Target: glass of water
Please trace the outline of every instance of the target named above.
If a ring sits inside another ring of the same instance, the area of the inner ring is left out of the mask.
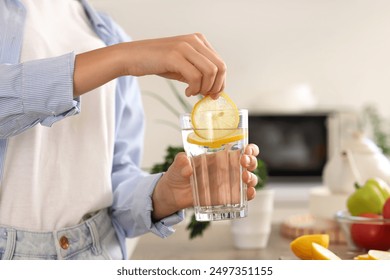
[[[191,177],[191,183],[194,201],[194,207],[195,217],[197,221],[210,221],[232,219],[246,217],[248,212],[247,195],[247,187],[242,180],[242,176],[243,168],[240,163],[240,159],[248,142],[248,111],[244,109],[238,110],[239,116],[239,123],[236,129],[220,127],[216,128],[210,127],[213,121],[207,122],[207,132],[198,127],[194,130],[191,120],[191,114],[183,114],[181,117],[181,125],[183,142],[185,151],[190,160],[193,170],[193,174]],[[218,112],[213,111],[211,112],[203,112],[205,118],[214,118],[219,116]],[[216,135],[207,139],[202,138],[203,135]]]

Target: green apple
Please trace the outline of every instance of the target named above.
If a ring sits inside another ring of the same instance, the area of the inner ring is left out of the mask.
[[[386,182],[379,178],[369,178],[362,187],[356,184],[356,189],[354,193],[350,195],[347,201],[347,208],[352,216],[356,216],[367,213],[382,214],[383,207],[386,201],[390,196],[390,188]]]

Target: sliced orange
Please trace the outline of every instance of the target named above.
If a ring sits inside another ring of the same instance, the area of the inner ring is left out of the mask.
[[[312,259],[315,260],[341,260],[341,258],[335,254],[335,253],[321,245],[317,243],[314,242],[311,244],[312,248]]]
[[[313,259],[313,256],[312,243],[316,243],[326,248],[328,248],[329,244],[329,235],[327,234],[307,234],[309,235],[304,235],[300,236],[295,239],[290,243],[290,247],[294,254],[299,258],[305,260],[309,260]]]
[[[236,105],[226,93],[222,93],[216,101],[209,96],[207,96],[198,101],[194,106],[191,113],[191,120],[194,131],[200,138],[211,140],[215,140],[224,138],[235,132],[239,124],[239,113]]]

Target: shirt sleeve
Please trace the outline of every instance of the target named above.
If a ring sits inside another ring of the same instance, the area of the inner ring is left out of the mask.
[[[50,126],[54,123],[68,116],[74,115],[80,112],[80,99],[73,99],[73,83],[74,61],[75,57],[74,53],[70,53],[57,57],[34,60],[17,64],[0,64],[0,138],[6,138],[20,133],[27,129],[39,124],[46,126]]]
[[[50,126],[54,123],[68,116],[74,115],[80,112],[80,100],[73,98],[73,81],[74,61],[75,57],[73,53],[51,58],[42,59],[16,64],[0,64],[0,138],[6,138],[18,134],[31,127],[39,123],[46,126]]]
[[[114,224],[118,232],[125,237],[134,237],[148,232],[152,232],[161,237],[166,237],[175,231],[172,226],[182,221],[185,213],[181,211],[157,222],[152,222],[152,213],[153,209],[152,198],[153,191],[162,174],[149,174],[141,170],[139,166],[141,160],[142,154],[144,127],[144,113],[137,81],[134,77],[121,77],[118,81],[117,85],[116,120],[116,129],[113,166],[112,173],[113,195],[113,200],[112,211]]]
[[[174,230],[172,226],[180,222],[184,219],[184,211],[180,211],[157,222],[152,222],[152,213],[153,209],[152,198],[153,191],[158,181],[162,174],[149,174],[141,170],[139,166],[141,161],[144,142],[144,133],[145,119],[139,86],[136,78],[131,76],[125,76],[117,79],[116,97],[115,126],[115,141],[112,174],[112,183],[113,195],[112,214],[113,222],[123,249],[124,247],[125,237],[135,237],[148,232],[152,232],[163,238],[173,233]],[[90,18],[96,27],[96,32],[105,40],[107,44],[113,44],[131,40],[127,33],[106,14],[102,13],[95,13],[86,3]]]

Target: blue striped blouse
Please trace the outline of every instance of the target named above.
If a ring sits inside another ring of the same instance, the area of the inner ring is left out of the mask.
[[[0,180],[7,151],[7,138],[20,133],[36,125],[50,126],[61,119],[80,113],[81,108],[79,100],[73,98],[73,88],[74,54],[70,53],[57,57],[36,60],[23,63],[19,63],[23,36],[23,29],[26,13],[23,4],[17,0],[0,0]],[[134,77],[126,76],[118,79],[116,91],[115,122],[115,138],[114,157],[112,169],[112,182],[114,201],[111,209],[114,227],[117,231],[125,258],[126,254],[125,237],[134,237],[150,231],[162,237],[167,236],[173,232],[172,226],[183,220],[183,212],[176,213],[154,224],[151,219],[152,204],[151,197],[154,187],[162,174],[151,175],[142,171],[139,167],[142,154],[144,122],[144,115],[139,88]],[[130,40],[120,27],[107,16],[94,10],[86,1],[81,1],[97,35],[108,45]]]

